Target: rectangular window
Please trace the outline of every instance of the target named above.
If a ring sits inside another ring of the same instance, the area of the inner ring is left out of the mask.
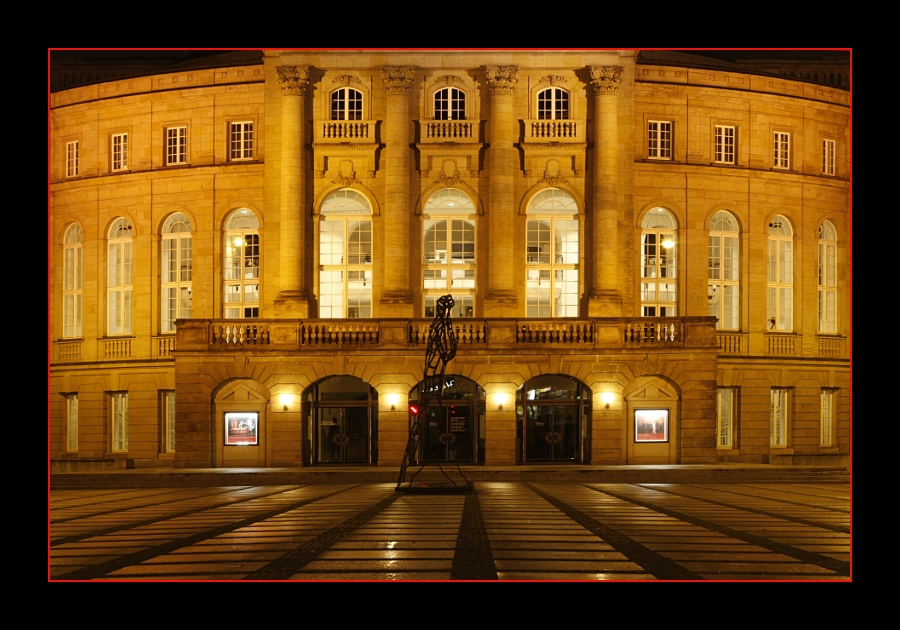
[[[237,122],[230,124],[230,150],[229,154],[231,160],[249,160],[253,158],[253,122]]]
[[[63,337],[68,338],[79,338],[82,334],[82,251],[81,242],[65,245],[64,252],[64,281],[63,294],[64,326]]]
[[[113,430],[112,439],[112,450],[115,452],[123,452],[128,450],[128,407],[127,392],[117,392],[112,394],[112,426]]]
[[[175,452],[175,391],[165,391],[163,398],[163,406],[164,420],[163,424],[164,446],[165,452]]]
[[[672,123],[669,121],[655,121],[651,120],[648,124],[648,158],[655,159],[671,159],[672,137],[671,133]]]
[[[783,447],[787,446],[788,413],[788,390],[784,388],[773,388],[771,392],[770,438],[770,445],[774,447]]]
[[[108,300],[108,335],[130,335],[132,331],[132,244],[129,240],[122,242],[110,242],[109,247]]]
[[[773,165],[775,168],[786,169],[790,169],[790,134],[785,132],[774,132],[773,149],[774,147]]]
[[[166,165],[186,164],[186,142],[187,126],[171,127],[166,129]]]
[[[717,392],[717,421],[718,425],[717,434],[717,446],[720,448],[731,448],[733,445],[733,424],[734,392],[734,388],[719,388]]]
[[[735,164],[735,126],[729,126],[715,125],[715,163]]]
[[[822,172],[826,175],[835,175],[835,140],[825,139],[823,141],[823,163]]]
[[[66,394],[67,414],[67,443],[66,450],[70,452],[74,452],[78,450],[78,399],[77,394]]]
[[[823,446],[831,446],[834,444],[833,431],[833,413],[834,391],[829,389],[823,389],[821,393],[821,439],[820,444]]]
[[[112,154],[111,167],[112,171],[128,170],[128,134],[126,133],[112,135]]]
[[[823,334],[833,334],[837,333],[836,324],[836,305],[837,299],[836,276],[836,243],[821,241],[818,244],[818,333]]]
[[[66,149],[66,177],[74,177],[79,175],[79,145],[78,141],[67,142]]]

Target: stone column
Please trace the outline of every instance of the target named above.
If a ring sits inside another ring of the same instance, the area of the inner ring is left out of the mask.
[[[517,257],[513,249],[513,241],[515,206],[514,183],[517,157],[514,143],[517,139],[517,126],[513,114],[513,102],[514,86],[518,81],[517,76],[518,66],[486,66],[486,78],[491,96],[489,167],[490,186],[488,212],[489,262],[489,279],[484,301],[484,317],[514,317],[520,315],[517,308],[517,292],[514,283],[514,261],[522,259],[523,253]]]
[[[281,151],[279,292],[274,303],[276,317],[306,318],[309,314],[309,297],[305,281],[305,232],[306,206],[304,181],[305,165],[304,161],[305,129],[305,91],[308,84],[309,66],[285,66],[276,68],[282,92]]]
[[[593,181],[592,212],[593,216],[593,273],[588,312],[590,317],[622,317],[622,297],[618,287],[618,189],[617,185],[618,171],[618,90],[623,70],[621,66],[590,66],[595,102]]]
[[[385,175],[384,236],[385,241],[384,288],[380,301],[380,317],[413,317],[413,301],[410,286],[410,219],[411,211],[409,198],[410,138],[409,92],[415,75],[414,67],[384,66],[382,70],[382,78],[387,96],[387,108],[384,129],[384,150],[383,154]]]

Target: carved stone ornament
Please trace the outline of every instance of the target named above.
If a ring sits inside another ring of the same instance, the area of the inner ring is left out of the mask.
[[[439,77],[435,80],[435,84],[439,84],[444,83],[449,86],[464,84],[464,80],[460,77],[452,75],[446,75]]]
[[[409,66],[384,66],[382,69],[382,80],[385,84],[387,91],[389,95],[408,95],[415,75],[415,70]]]
[[[460,180],[460,175],[458,171],[454,172],[450,177],[442,171],[440,173],[438,181],[442,184],[449,187],[455,186]]]
[[[542,177],[539,181],[539,183],[545,183],[551,186],[557,186],[561,184],[567,184],[568,182],[565,178],[560,175],[549,175],[547,171],[544,171]]]
[[[345,188],[351,186],[355,183],[360,183],[356,176],[356,171],[351,171],[348,175],[344,176],[340,173],[337,178],[333,180],[333,184],[338,184]]]
[[[621,76],[624,69],[620,66],[590,66],[590,72],[595,95],[616,95],[618,91],[618,86],[622,81]]]
[[[517,76],[518,70],[518,66],[486,66],[486,79],[492,95],[508,95],[513,93],[514,87],[518,81]]]
[[[543,77],[539,80],[539,83],[549,82],[553,86],[566,86],[567,82],[566,78],[561,76],[555,75],[552,75]]]
[[[276,69],[283,95],[303,95],[308,84],[310,66],[283,66]]]
[[[348,86],[352,83],[362,85],[362,81],[358,78],[353,76],[347,75],[335,77],[332,81],[333,84],[338,84],[342,86]]]

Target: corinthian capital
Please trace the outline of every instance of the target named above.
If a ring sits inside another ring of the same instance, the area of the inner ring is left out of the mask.
[[[622,81],[621,76],[624,69],[620,66],[590,66],[591,81],[595,95],[616,95],[618,91],[618,86]]]
[[[382,79],[389,95],[408,95],[416,72],[412,66],[384,66],[382,69]]]
[[[309,72],[310,66],[283,66],[276,68],[279,82],[283,95],[303,95],[308,84]]]
[[[492,95],[499,95],[512,94],[515,85],[518,81],[517,76],[518,70],[518,66],[485,66],[487,83]]]

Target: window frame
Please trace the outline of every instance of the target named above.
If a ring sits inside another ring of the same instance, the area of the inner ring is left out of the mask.
[[[564,190],[556,188],[546,188],[533,196],[526,207],[525,268],[525,317],[530,318],[545,318],[578,317],[581,292],[580,264],[581,260],[581,233],[582,229],[577,202],[571,194]],[[542,239],[533,240],[533,234],[543,232],[541,223],[545,225],[549,233],[546,242],[550,251],[541,250]],[[545,277],[549,283],[549,290],[543,292],[541,284]],[[541,300],[541,295],[546,292],[549,298],[545,305]],[[571,290],[574,278],[574,292]],[[548,312],[543,314],[545,308]]]
[[[239,208],[230,213],[225,221],[223,256],[223,319],[255,319],[259,317],[262,285],[261,260],[261,238],[258,218],[255,212],[247,208]],[[236,295],[240,299],[229,301],[230,295]],[[256,297],[255,301],[246,299],[247,294]],[[241,239],[241,244],[234,244],[237,238]],[[251,276],[245,269],[249,267]],[[230,291],[236,286],[238,291]],[[235,274],[239,277],[228,277]],[[237,268],[243,271],[237,273]],[[239,247],[240,251],[234,252]]]
[[[193,237],[192,224],[189,217],[183,211],[170,214],[164,223],[160,243],[160,334],[175,334],[175,320],[192,317],[192,279]],[[183,297],[186,290],[187,298]],[[174,272],[175,278],[171,277]]]
[[[113,222],[108,233],[107,246],[107,336],[131,336],[133,332],[133,282],[134,260],[133,226],[127,217],[119,217]],[[128,232],[127,236],[112,237],[114,229],[119,233],[124,230]],[[120,315],[118,323],[113,321],[116,314]]]
[[[66,160],[65,173],[67,178],[70,178],[79,176],[79,170],[80,166],[79,161],[79,141],[77,140],[66,142]]]
[[[129,151],[128,132],[120,132],[111,135],[110,146],[110,170],[113,172],[129,171]]]
[[[714,162],[718,164],[732,165],[736,164],[737,136],[737,127],[733,125],[726,125],[716,124],[714,128]],[[729,138],[726,132],[730,130],[730,148],[729,145]]]
[[[740,330],[741,265],[740,256],[740,234],[738,222],[732,213],[723,210],[715,213],[709,222],[708,247],[708,271],[707,276],[708,298],[708,315],[717,316],[716,329],[734,331]],[[733,224],[729,230],[713,229],[724,222],[729,222]],[[726,278],[729,260],[733,263],[732,278]],[[712,303],[716,287],[720,291],[717,304]],[[714,270],[719,272],[719,278],[714,278]],[[728,253],[730,247],[734,254],[729,258]],[[728,317],[724,316],[728,310],[732,313]]]
[[[447,86],[435,90],[432,97],[433,119],[449,121],[467,119],[466,113],[466,92],[456,87]],[[445,103],[443,109],[439,109],[439,102]],[[447,96],[441,99],[439,95],[446,92]]]
[[[163,415],[162,430],[162,440],[163,452],[168,453],[174,453],[176,449],[175,404],[176,391],[172,390],[164,390],[162,393],[162,411]]]
[[[373,282],[374,224],[370,202],[361,192],[346,188],[329,193],[320,206],[318,230],[318,266],[319,317],[326,319],[346,319],[369,318],[373,316]],[[339,243],[332,237],[340,233],[339,254],[330,247]],[[363,238],[354,241],[354,234],[361,238],[368,234],[368,242]],[[339,294],[333,290],[340,285]],[[357,252],[351,252],[356,244]],[[330,281],[337,276],[338,282]]]
[[[817,257],[817,334],[838,334],[837,321],[838,306],[837,301],[837,244],[836,231],[831,223],[826,220],[821,223],[818,228]]]
[[[828,176],[836,176],[836,140],[829,138],[823,138],[822,145],[823,156],[822,167],[822,174]]]
[[[820,398],[820,446],[827,447],[831,447],[835,446],[835,429],[834,414],[836,394],[837,389],[829,388],[822,388]]]
[[[430,195],[422,207],[422,273],[420,277],[423,297],[423,317],[433,317],[438,298],[449,293],[453,296],[455,304],[451,315],[456,318],[469,318],[475,316],[478,287],[477,274],[478,252],[478,233],[477,212],[474,200],[460,188],[440,188]],[[438,227],[444,221],[444,249],[432,248],[433,256],[428,258],[430,233],[434,244],[438,243],[434,229]],[[461,279],[463,287],[454,287],[456,279]],[[455,239],[454,234],[458,234],[461,238]],[[471,233],[471,240],[466,236]],[[444,287],[436,286],[443,283]]]
[[[793,332],[794,296],[794,274],[793,229],[790,223],[784,215],[776,215],[768,225],[767,252],[767,323],[766,330],[770,332]],[[783,230],[780,234],[773,230]]]
[[[733,449],[735,446],[734,431],[735,427],[736,393],[736,388],[732,387],[719,387],[717,390],[717,448],[722,449]]]
[[[670,120],[662,120],[648,119],[647,124],[647,158],[653,160],[672,160],[673,156],[674,122]]]
[[[249,161],[254,159],[255,140],[254,133],[255,121],[249,120],[243,120],[239,121],[233,121],[228,123],[228,154],[230,162],[241,161]]]
[[[791,170],[791,132],[781,131],[773,131],[773,168],[783,170]]]
[[[66,400],[66,452],[78,452],[78,393],[69,393],[64,396]]]
[[[789,444],[790,414],[790,392],[788,388],[780,387],[774,387],[771,389],[770,402],[770,448],[787,448]]]
[[[188,164],[187,155],[187,125],[176,125],[165,128],[164,140],[165,162],[165,166],[179,166]]]
[[[657,207],[649,210],[642,220],[640,237],[639,262],[640,274],[639,279],[640,317],[678,317],[678,260],[679,254],[678,225],[673,213],[665,208]],[[672,300],[659,299],[662,294],[660,285],[674,284],[664,294],[673,296]],[[664,248],[665,237],[671,235],[674,244],[669,248]],[[657,250],[673,250],[665,256],[657,255]],[[651,294],[649,288],[650,284],[654,285],[652,292],[654,299],[645,299]],[[647,265],[648,256],[653,258],[653,265]],[[662,314],[663,309],[672,309],[672,313]],[[647,275],[650,268],[654,269],[652,275]],[[671,282],[662,282],[663,278],[671,279]],[[663,258],[672,260],[664,264]],[[648,309],[654,309],[655,313],[648,313]],[[664,272],[672,272],[665,276]]]
[[[539,120],[567,120],[571,118],[571,98],[568,90],[558,87],[548,87],[538,91],[536,95],[536,118]]]
[[[365,103],[364,95],[361,90],[351,87],[344,86],[337,89],[331,92],[328,99],[328,112],[329,120],[334,121],[360,121],[365,119],[364,113]],[[352,102],[358,104],[358,107],[351,106]]]
[[[111,403],[110,407],[111,419],[111,450],[115,453],[128,452],[128,394],[125,390],[124,392],[112,392],[110,395]]]
[[[83,234],[79,225],[73,223],[67,229],[64,237],[63,258],[63,338],[68,339],[82,338],[83,290]]]

